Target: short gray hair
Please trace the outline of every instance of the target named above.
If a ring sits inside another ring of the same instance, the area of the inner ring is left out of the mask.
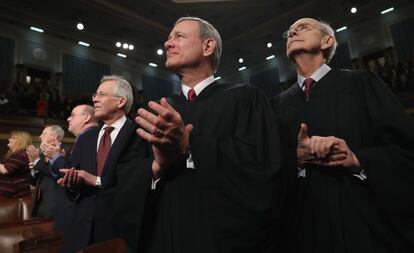
[[[319,19],[320,24],[320,28],[319,28],[321,32],[327,35],[332,36],[335,38],[335,33],[333,29],[330,25],[330,24],[324,21],[320,20]],[[330,61],[333,57],[335,53],[337,47],[337,43],[335,39],[335,43],[329,48],[325,50],[324,49],[323,56],[328,64]]]
[[[128,81],[123,78],[122,76],[114,75],[105,75],[107,76],[103,76],[100,82],[100,84],[107,81],[115,81],[114,95],[118,96],[119,97],[123,97],[126,99],[126,103],[123,109],[126,115],[127,114],[128,114],[131,108],[133,101],[133,95],[131,86]]]
[[[57,135],[57,140],[61,142],[63,141],[64,135],[65,134],[63,128],[61,126],[57,125],[48,125],[50,126],[46,126],[46,128],[49,128],[51,132],[52,132]]]
[[[215,40],[216,44],[212,56],[210,60],[210,64],[214,71],[216,71],[219,65],[222,52],[222,42],[221,37],[219,33],[213,25],[212,25],[208,22],[202,19],[201,18],[188,16],[189,17],[182,17],[177,20],[174,25],[174,26],[181,22],[186,21],[193,21],[198,23],[199,25],[199,31],[200,37],[203,41],[204,40],[211,38],[211,39]]]

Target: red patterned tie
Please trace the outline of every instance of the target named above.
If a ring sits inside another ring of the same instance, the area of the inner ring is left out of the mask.
[[[188,96],[186,97],[188,97],[188,101],[192,102],[196,99],[196,95],[197,96],[195,91],[194,89],[190,89],[188,92]]]
[[[101,176],[103,171],[104,165],[111,147],[111,138],[110,134],[114,129],[115,128],[111,126],[107,126],[104,130],[104,133],[100,141],[97,154],[97,176]]]
[[[311,78],[307,78],[307,80],[306,78],[304,82],[305,88],[305,92],[306,100],[308,100],[310,95],[310,93],[312,86],[317,82]]]

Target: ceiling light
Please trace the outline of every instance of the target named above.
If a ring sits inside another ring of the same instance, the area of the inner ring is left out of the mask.
[[[389,8],[382,11],[381,10],[381,14],[384,14],[394,11],[394,8],[392,7]]]
[[[270,42],[267,43],[267,48],[271,48],[272,47],[272,43]]]
[[[125,49],[129,49],[128,48],[129,45],[126,43],[124,43],[122,47]]]
[[[266,60],[270,60],[276,57],[274,56],[276,55],[271,55],[267,57],[266,56]]]
[[[243,63],[244,62],[243,58],[240,58],[238,59],[239,63]]]
[[[45,31],[43,29],[31,26],[30,29],[33,31],[40,32],[38,33],[42,33]]]
[[[163,55],[163,50],[162,49],[158,49],[157,52],[158,55]]]
[[[220,80],[222,78],[219,76],[214,78],[216,79],[214,80]]]
[[[83,30],[84,29],[84,25],[83,24],[79,22],[76,26],[78,30]]]
[[[336,32],[340,32],[346,30],[347,28],[347,26],[342,26],[344,27],[341,27],[337,29],[336,28]]]
[[[352,7],[351,9],[351,13],[354,14],[357,12],[357,8],[356,7]]]
[[[118,48],[122,46],[122,43],[120,42],[116,42],[115,46],[116,44],[116,48],[117,46]]]
[[[124,58],[127,58],[127,55],[121,53],[117,53],[117,56]]]
[[[129,50],[133,50],[134,48],[134,47],[131,43],[128,48]]]
[[[79,41],[78,44],[84,46],[89,47],[90,45],[91,44],[81,41]]]
[[[157,67],[158,65],[154,63],[150,62],[148,65],[152,67]]]
[[[238,70],[238,71],[242,71],[246,69],[246,67],[244,65],[242,68],[241,66]]]

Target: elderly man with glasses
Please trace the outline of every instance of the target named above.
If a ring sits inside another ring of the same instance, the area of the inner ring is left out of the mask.
[[[123,149],[127,146],[137,151],[138,156],[147,156],[149,152],[146,145],[136,134],[136,124],[125,116],[130,110],[133,100],[131,85],[124,79],[118,76],[104,76],[96,92],[92,97],[94,108],[94,116],[103,123],[98,127],[85,132],[77,138],[76,145],[71,155],[66,169],[60,169],[62,176],[57,183],[68,188],[67,195],[71,202],[64,226],[64,252],[76,252],[90,244],[119,237],[118,233],[113,222],[114,209],[116,205],[115,198],[116,188],[119,184],[117,166],[121,158]]]
[[[287,39],[286,43],[287,57],[297,65],[297,83],[273,99],[273,104],[283,129],[285,166],[290,170],[289,191],[290,195],[289,208],[290,222],[287,226],[289,252],[325,253],[338,252],[362,252],[366,253],[387,252],[414,252],[414,201],[411,197],[414,193],[414,124],[397,100],[378,77],[367,71],[349,71],[332,69],[327,65],[334,55],[337,43],[332,28],[326,23],[310,18],[304,18],[295,22],[283,36]]]

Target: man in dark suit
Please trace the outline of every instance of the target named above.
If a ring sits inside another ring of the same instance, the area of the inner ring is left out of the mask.
[[[113,211],[115,204],[115,190],[117,182],[116,165],[125,146],[134,146],[141,140],[135,135],[136,125],[125,116],[130,110],[133,98],[130,83],[118,76],[104,76],[96,92],[92,95],[95,112],[95,117],[103,123],[100,127],[92,129],[79,136],[70,159],[70,168],[59,170],[64,175],[57,183],[68,188],[68,196],[72,194],[72,204],[68,213],[65,231],[64,252],[75,252],[91,244],[101,241],[116,238],[117,234],[112,221]],[[141,154],[146,155],[147,153],[144,149]],[[145,145],[141,146],[136,147],[146,147]]]
[[[56,182],[56,174],[54,174],[51,168],[54,161],[63,155],[63,151],[61,147],[61,143],[64,137],[64,131],[59,125],[52,125],[44,128],[41,135],[39,137],[41,141],[40,150],[31,145],[27,147],[27,152],[29,160],[29,166],[31,169],[32,184],[35,185],[35,190],[32,214],[33,217],[50,217],[54,216],[55,195],[57,187]]]

